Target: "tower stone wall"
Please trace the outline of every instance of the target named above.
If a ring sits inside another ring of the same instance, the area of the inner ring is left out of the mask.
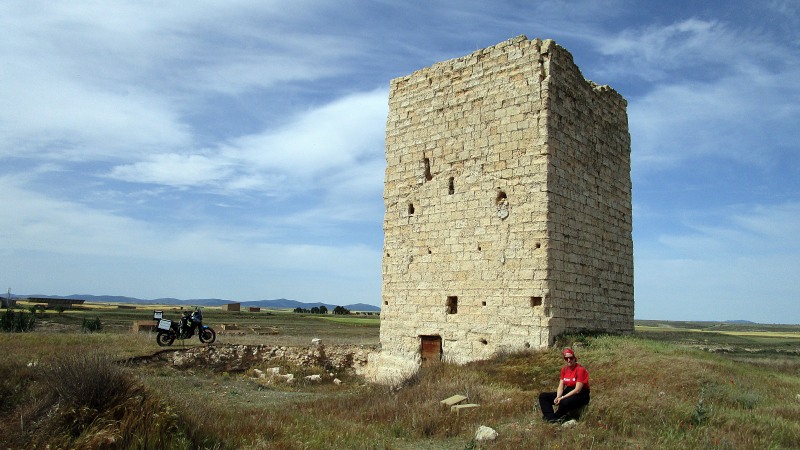
[[[427,358],[440,358],[458,363],[487,358],[499,352],[546,347],[562,332],[585,330],[632,331],[634,309],[630,161],[630,146],[625,99],[612,89],[585,80],[569,52],[551,41],[530,40],[521,36],[459,58],[443,62],[391,81],[386,137],[385,211],[381,327],[381,354],[374,358],[378,378],[401,378]]]

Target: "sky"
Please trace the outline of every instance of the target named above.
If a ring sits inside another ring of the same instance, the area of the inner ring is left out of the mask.
[[[636,319],[673,320],[748,320],[765,323],[800,323],[800,17],[800,3],[792,0],[664,1],[592,0],[550,1],[304,1],[237,0],[180,2],[146,1],[0,1],[0,250],[0,286],[18,295],[119,295],[143,298],[219,298],[237,301],[285,298],[307,302],[380,304],[385,130],[390,80],[523,34],[530,38],[552,39],[570,51],[586,79],[613,87],[627,99],[632,148]]]

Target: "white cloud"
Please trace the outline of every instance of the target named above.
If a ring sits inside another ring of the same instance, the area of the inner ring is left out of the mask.
[[[388,94],[384,89],[353,94],[299,115],[282,128],[239,138],[218,149],[210,150],[203,155],[156,154],[143,161],[115,167],[108,176],[127,181],[160,184],[179,187],[194,185],[199,186],[212,184],[232,192],[241,189],[273,190],[277,188],[293,194],[325,186],[325,180],[339,171],[360,171],[366,162],[369,171],[377,169],[370,161],[383,160],[384,138],[384,126],[388,109],[387,102]],[[374,183],[375,177],[368,177]]]
[[[796,237],[800,231],[800,203],[787,203],[778,205],[739,206],[714,213],[704,212],[691,215],[683,222],[688,232],[663,234],[642,244],[637,242],[635,279],[637,304],[637,317],[682,320],[722,320],[746,318],[751,320],[774,321],[774,310],[794,307],[796,293],[800,288],[800,279],[796,275],[800,262],[800,244]],[[760,311],[753,305],[769,304],[773,311]]]
[[[594,42],[607,59],[598,71],[603,79],[614,78],[625,80],[645,79],[652,84],[642,86],[644,92],[629,96],[629,112],[632,140],[634,172],[639,173],[643,170],[658,170],[706,157],[722,158],[746,164],[766,165],[787,148],[794,129],[800,126],[800,108],[794,99],[800,96],[800,87],[796,82],[800,75],[796,49],[766,33],[754,29],[743,30],[723,21],[690,18],[664,26],[651,25],[627,30]]]
[[[651,91],[628,101],[634,165],[635,171],[660,169],[702,157],[712,156],[758,166],[769,165],[776,155],[786,151],[792,143],[795,129],[800,126],[800,106],[792,99],[800,96],[800,87],[793,81],[800,77],[800,67],[787,67],[782,73],[772,74],[762,71],[733,74],[708,82],[694,81],[678,81],[657,86]]]
[[[228,177],[232,171],[225,162],[216,161],[206,156],[199,155],[157,154],[149,157],[147,161],[139,162],[133,164],[114,167],[109,177],[131,182],[160,184],[180,187],[209,184]]]
[[[695,19],[689,19],[666,26],[651,26],[635,30],[625,30],[618,35],[604,40],[599,49],[604,55],[624,57],[625,61],[625,70],[635,75],[648,79],[664,78],[668,71],[701,63],[713,63],[720,62],[731,55],[736,48],[734,36],[722,25],[714,21],[706,21]]]
[[[137,258],[152,264],[197,263],[212,261],[216,264],[230,266],[255,266],[265,270],[311,271],[331,275],[349,276],[349,272],[369,271],[381,251],[358,245],[318,245],[285,243],[281,237],[276,241],[265,240],[268,232],[245,231],[237,232],[235,228],[215,229],[204,226],[175,230],[168,222],[161,225],[139,221],[89,207],[75,202],[58,200],[24,189],[25,179],[18,177],[0,177],[0,190],[5,193],[0,199],[0,211],[6,211],[0,217],[0,238],[6,252],[46,252],[77,257],[110,258]]]
[[[256,170],[274,170],[296,176],[308,177],[323,174],[332,169],[345,168],[363,157],[383,157],[385,120],[388,113],[388,91],[382,89],[369,92],[353,94],[303,114],[280,130],[268,130],[261,134],[243,137],[235,140],[221,150],[225,158],[243,162],[246,167]]]
[[[192,138],[171,107],[162,100],[141,92],[119,93],[102,92],[78,83],[53,79],[46,74],[33,74],[29,76],[19,76],[4,83],[6,89],[0,90],[0,102],[14,107],[0,109],[0,156],[24,156],[41,159],[89,160],[132,157],[165,148],[180,148],[191,144]]]
[[[296,27],[324,12],[318,5],[284,5],[278,2],[196,3],[192,7],[135,2],[85,2],[80,4],[42,3],[37,6],[6,3],[0,6],[0,28],[4,29],[4,38],[0,43],[0,57],[5,63],[0,75],[0,104],[9,105],[0,110],[0,154],[42,158],[136,160],[149,153],[183,153],[194,146],[192,124],[187,119],[213,94],[233,95],[274,87],[276,83],[317,80],[353,69],[334,62],[359,55],[359,47],[350,37],[297,32]]]
[[[683,218],[677,223],[685,232],[662,233],[642,252],[647,257],[661,254],[678,255],[695,260],[717,259],[723,261],[750,256],[799,252],[800,242],[795,238],[800,232],[800,203],[785,203],[773,205],[733,205],[727,208],[690,212],[683,212]],[[660,246],[653,245],[656,241]]]

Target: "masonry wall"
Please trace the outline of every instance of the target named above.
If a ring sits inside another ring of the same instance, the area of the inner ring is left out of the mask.
[[[550,74],[546,89],[548,168],[548,201],[551,220],[548,225],[550,249],[548,265],[551,269],[551,329],[554,334],[572,330],[603,330],[613,332],[632,332],[634,312],[630,142],[625,100],[610,88],[586,81],[565,49],[549,52]]]
[[[422,336],[441,338],[442,358],[457,362],[486,358],[500,351],[548,346],[559,332],[577,329],[633,330],[632,253],[630,214],[630,148],[624,99],[608,87],[598,87],[584,80],[568,52],[551,41],[530,40],[522,36],[464,57],[440,63],[392,81],[386,139],[385,203],[381,342],[383,355],[402,360],[419,361]]]

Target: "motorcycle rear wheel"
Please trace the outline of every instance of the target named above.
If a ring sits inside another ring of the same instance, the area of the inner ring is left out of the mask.
[[[214,330],[210,328],[206,328],[202,330],[201,330],[199,334],[199,338],[201,342],[210,344],[214,342],[216,338],[216,334]]]
[[[172,345],[175,339],[174,334],[167,332],[158,332],[156,338],[158,345],[163,347]]]

